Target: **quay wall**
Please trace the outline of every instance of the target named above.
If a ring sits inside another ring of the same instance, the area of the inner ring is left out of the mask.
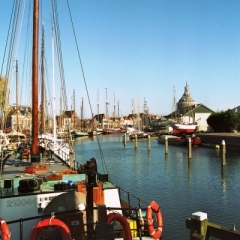
[[[226,147],[240,148],[240,133],[199,133],[195,134],[197,137],[201,138],[203,144],[214,144],[221,145],[223,140],[225,141]]]

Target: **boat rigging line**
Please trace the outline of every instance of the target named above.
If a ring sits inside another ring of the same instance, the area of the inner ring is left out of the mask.
[[[63,61],[61,48],[60,31],[58,17],[57,5],[57,1],[55,0],[51,0],[52,14],[52,20],[54,27],[54,31],[56,44],[55,44],[57,49],[56,50],[58,60],[60,75],[61,90],[61,94],[63,97],[63,109],[66,110],[68,109],[67,99],[66,88],[64,70],[63,65]]]
[[[80,51],[79,49],[74,26],[71,12],[69,2],[69,0],[67,0],[67,4],[69,12],[69,14],[73,31],[75,42],[77,48],[77,52],[81,69],[82,74],[86,91],[87,92],[87,96],[90,109],[92,118],[94,117],[92,108],[92,104],[91,103],[89,94],[87,85],[82,63]],[[105,170],[108,174],[107,168],[103,154],[100,144],[98,136],[96,138],[97,140],[100,152],[102,164],[103,164],[103,170]],[[110,176],[109,177],[110,179]]]

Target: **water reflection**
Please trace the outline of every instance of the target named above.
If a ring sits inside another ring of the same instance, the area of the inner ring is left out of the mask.
[[[191,180],[191,169],[192,159],[190,158],[188,158],[188,179]]]
[[[222,176],[221,180],[222,184],[222,190],[225,195],[226,193],[226,165],[222,165],[221,168],[221,175],[222,173],[221,177]]]
[[[226,165],[222,165],[222,158],[220,149],[196,148],[192,149],[192,158],[188,160],[188,155],[187,148],[173,146],[169,146],[168,154],[165,154],[164,145],[158,143],[152,139],[151,148],[149,152],[147,141],[140,142],[136,150],[133,142],[127,142],[126,147],[122,143],[122,136],[109,136],[99,136],[104,157],[112,181],[123,188],[142,198],[147,202],[154,200],[161,206],[163,212],[164,222],[164,229],[163,240],[184,239],[189,239],[190,232],[185,228],[185,219],[191,216],[192,213],[198,211],[206,212],[211,222],[228,227],[235,223],[238,228],[240,225],[240,220],[239,216],[240,208],[240,153],[228,150],[226,154]],[[99,170],[101,173],[101,161],[97,141],[90,141],[87,139],[76,140],[75,148],[77,159],[81,164],[92,157],[96,157],[99,165]]]

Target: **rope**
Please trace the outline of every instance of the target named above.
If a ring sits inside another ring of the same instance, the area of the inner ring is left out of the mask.
[[[49,225],[52,225],[52,219],[56,218],[55,217],[55,214],[54,216],[55,212],[52,212],[51,215],[51,217],[49,221]]]
[[[69,2],[69,0],[67,0],[67,2],[69,13],[70,18],[72,26],[74,36],[77,49],[77,52],[81,69],[82,74],[86,91],[87,92],[87,96],[90,109],[92,117],[92,118],[94,117],[93,113],[92,106],[90,99],[89,93],[87,85],[82,63],[80,51],[79,49],[77,40],[74,26],[71,12]],[[98,136],[97,135],[97,140],[100,152],[100,154],[103,166],[103,171],[105,168],[106,173],[108,173],[106,164],[103,153],[102,148],[101,148]],[[110,176],[109,179],[110,181]]]

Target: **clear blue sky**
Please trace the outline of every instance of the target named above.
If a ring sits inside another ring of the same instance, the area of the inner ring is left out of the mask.
[[[240,87],[240,1],[236,0],[227,1],[219,0],[203,0],[199,1],[187,0],[183,1],[179,0],[134,0],[130,1],[124,0],[102,0],[95,1],[69,0],[82,60],[83,67],[94,113],[97,113],[97,92],[99,91],[100,114],[105,112],[106,88],[108,97],[108,112],[112,116],[114,107],[114,92],[116,105],[118,101],[120,116],[129,114],[132,110],[132,98],[137,112],[139,102],[141,113],[143,108],[143,99],[147,101],[150,113],[162,115],[169,114],[173,109],[173,85],[176,89],[176,100],[178,101],[183,94],[185,83],[189,82],[191,96],[198,103],[202,103],[214,111],[225,110],[240,105],[239,91]],[[62,49],[66,84],[68,95],[68,105],[70,110],[72,94],[75,88],[76,110],[80,115],[80,99],[84,96],[85,108],[85,118],[90,116],[86,92],[78,60],[67,8],[66,0],[58,0]],[[1,0],[0,31],[0,55],[1,63],[3,54],[7,30],[11,12],[12,0]],[[49,0],[43,0],[43,18],[51,20],[49,11],[50,5]],[[50,35],[50,23],[46,23],[46,40]],[[18,54],[20,65],[23,60],[20,47],[24,46],[20,44]],[[49,39],[49,46],[45,47],[49,50],[49,58],[51,58],[51,43]]]

